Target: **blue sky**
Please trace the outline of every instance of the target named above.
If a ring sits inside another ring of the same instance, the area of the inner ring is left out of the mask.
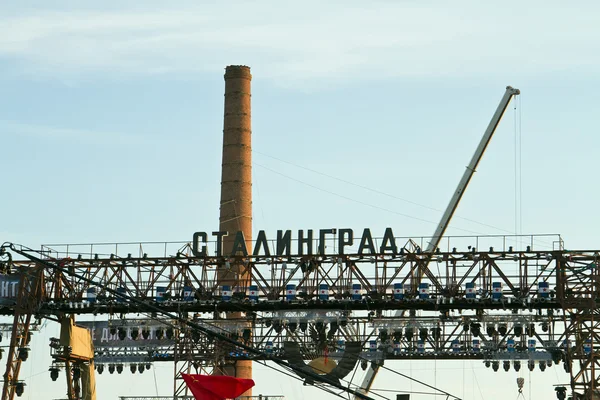
[[[35,246],[48,243],[190,240],[193,232],[214,230],[218,222],[224,67],[230,64],[249,64],[253,72],[254,228],[267,230],[345,227],[381,232],[390,225],[398,236],[430,235],[453,191],[507,85],[521,88],[519,129],[515,129],[515,113],[511,105],[487,151],[449,229],[449,235],[515,233],[515,133],[520,130],[521,186],[518,232],[562,234],[568,249],[596,249],[600,241],[597,212],[597,111],[599,107],[600,33],[596,19],[600,6],[590,0],[568,8],[558,1],[517,2],[347,1],[161,2],[0,2],[0,124],[2,181],[0,240]],[[515,373],[493,373],[476,363],[452,366],[438,362],[437,380],[445,390],[472,399],[482,398],[472,383],[477,379],[489,400],[516,394]],[[49,384],[46,339],[34,343],[42,363],[33,368],[26,396],[51,389],[59,397],[64,389],[61,381]],[[300,399],[303,388],[292,382],[269,388],[272,374],[255,374],[262,393],[282,392],[292,399]],[[99,379],[102,399],[132,390],[128,376]],[[538,391],[553,397],[551,384],[568,378],[551,370],[531,375]],[[383,388],[397,385],[393,377],[382,373],[376,384]],[[397,367],[416,371],[432,367],[424,362]],[[165,395],[171,391],[168,380],[159,378],[158,389]],[[340,178],[388,194],[382,195],[332,178]],[[157,375],[171,376],[171,366],[158,366]],[[155,387],[146,374],[140,381],[140,388]]]

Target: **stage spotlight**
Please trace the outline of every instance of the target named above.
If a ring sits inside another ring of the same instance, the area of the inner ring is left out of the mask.
[[[24,388],[25,384],[22,382],[17,382],[15,386],[15,392],[18,398],[22,396],[24,392]]]
[[[523,334],[523,328],[521,324],[515,324],[514,329],[514,334],[517,336],[522,336]]]
[[[521,362],[519,361],[514,361],[514,367],[515,371],[520,371],[521,367]]]
[[[50,376],[52,381],[56,381],[58,379],[59,375],[59,368],[58,368],[54,366],[49,369],[50,373]]]
[[[174,331],[173,328],[167,328],[166,332],[166,336],[168,340],[169,340],[173,339],[174,335]]]
[[[501,324],[498,326],[498,330],[499,334],[503,336],[506,335],[507,331],[507,325],[505,324]]]
[[[300,322],[299,325],[299,327],[302,332],[306,332],[308,326],[307,322]]]

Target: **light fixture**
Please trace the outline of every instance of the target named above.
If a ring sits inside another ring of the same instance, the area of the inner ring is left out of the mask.
[[[108,369],[109,373],[112,374],[115,372],[115,365],[113,364],[109,364]]]
[[[481,328],[481,324],[477,323],[471,323],[470,325],[470,329],[473,335],[473,336],[478,337],[481,335],[480,328]]]
[[[510,361],[506,360],[504,361],[503,362],[503,369],[508,372],[510,369]]]
[[[492,368],[494,372],[497,372],[499,368],[499,362],[497,361],[493,361],[492,364]]]
[[[529,337],[533,337],[535,333],[535,324],[532,323],[528,325],[527,329],[527,333]]]
[[[166,335],[167,339],[172,340],[174,336],[174,332],[173,328],[169,327],[166,331]]]
[[[522,336],[523,334],[523,328],[521,324],[515,324],[514,329],[514,334],[517,336]]]
[[[102,364],[98,364],[100,365],[97,365],[97,370],[99,374],[102,374],[104,370],[104,366]]]
[[[562,386],[560,386],[555,388],[557,400],[565,400],[566,398],[566,391],[567,391],[566,387]]]
[[[118,374],[121,374],[123,371],[123,364],[119,364],[116,366],[116,370]]]
[[[52,381],[56,381],[58,379],[59,375],[59,368],[55,367],[57,366],[53,366],[49,369],[50,373],[50,376]]]
[[[138,367],[138,371],[141,375],[143,373],[145,369],[144,364],[138,364],[137,369]]]
[[[498,330],[499,334],[503,336],[506,335],[507,331],[507,325],[505,324],[501,324],[498,326]]]
[[[362,359],[361,362],[361,368],[364,372],[367,369],[368,365],[368,361],[364,359]]]
[[[130,366],[130,370],[132,374],[136,374],[135,373],[137,369],[137,366],[135,364],[131,364]]]
[[[336,333],[338,329],[338,325],[337,321],[333,321],[330,323],[330,327],[326,337],[329,339],[332,339]],[[387,335],[387,332],[386,333]]]
[[[29,349],[27,348],[19,348],[18,351],[18,359],[24,362],[28,359],[28,355]]]
[[[15,392],[18,397],[21,397],[24,392],[24,385],[26,385],[22,382],[17,382],[15,386]]]
[[[515,361],[514,362],[514,367],[515,371],[519,371],[521,368],[521,362],[517,360]]]
[[[380,329],[379,332],[379,338],[381,342],[386,342],[388,339],[388,333],[386,329]]]

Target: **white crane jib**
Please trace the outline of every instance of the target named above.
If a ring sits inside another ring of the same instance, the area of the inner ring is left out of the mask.
[[[433,253],[437,248],[453,216],[464,193],[496,129],[513,96],[519,95],[521,91],[508,85],[504,94],[481,139],[451,199],[424,253]],[[368,368],[359,391],[367,395],[379,370],[379,364],[377,363]],[[357,396],[354,400],[358,400]]]
[[[468,185],[503,115],[509,104],[512,97],[520,94],[520,90],[507,86],[504,94],[480,142],[457,187],[435,231],[429,244],[425,250],[426,253],[434,252],[437,248]]]

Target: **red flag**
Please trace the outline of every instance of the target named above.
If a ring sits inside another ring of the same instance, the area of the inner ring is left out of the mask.
[[[216,400],[233,399],[240,395],[255,385],[253,379],[245,379],[226,376],[222,376],[190,374],[182,374],[183,378],[196,400]]]

